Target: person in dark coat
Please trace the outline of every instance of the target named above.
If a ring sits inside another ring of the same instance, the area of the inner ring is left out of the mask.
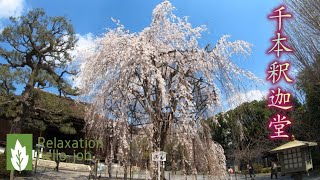
[[[254,169],[252,164],[251,162],[248,166],[248,168],[249,174],[251,179],[253,180],[255,176]]]
[[[54,159],[56,163],[56,168],[55,166],[54,170],[59,171],[60,155],[60,154],[59,152],[55,158],[54,156]]]

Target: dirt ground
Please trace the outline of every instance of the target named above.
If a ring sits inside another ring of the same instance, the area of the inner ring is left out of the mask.
[[[35,180],[33,179],[40,180],[60,180],[58,179],[65,180],[88,180],[89,178],[89,172],[76,171],[60,170],[59,172],[55,171],[51,168],[50,169],[40,168],[38,174],[32,177],[19,177],[14,179],[17,180]],[[192,176],[185,177],[181,175],[177,175],[173,176],[170,172],[166,172],[166,179],[169,180],[192,180],[195,178]],[[250,180],[250,177],[242,174],[240,175],[241,174],[234,175],[230,176],[229,176],[224,179],[227,180],[246,180],[244,179]],[[303,179],[306,180],[320,180],[320,176],[319,172],[312,172],[309,176],[305,175]],[[197,180],[222,180],[221,178],[213,177],[209,178],[208,176],[201,175],[197,175]],[[259,174],[253,179],[256,180],[267,180],[271,179],[269,174]],[[141,180],[145,179],[145,173],[140,173],[140,175],[137,171],[133,176],[135,180],[141,179]],[[123,177],[113,178],[108,178],[104,176],[104,173],[102,173],[101,180],[106,179],[112,180],[117,179],[123,179]],[[291,180],[290,176],[281,176],[277,178],[280,180]],[[89,179],[93,179],[92,177]]]

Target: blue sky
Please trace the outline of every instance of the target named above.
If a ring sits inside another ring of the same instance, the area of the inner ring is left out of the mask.
[[[243,1],[235,0],[173,0],[169,1],[176,7],[175,13],[179,16],[189,16],[189,20],[193,26],[207,25],[208,31],[203,34],[201,42],[202,46],[208,43],[215,44],[218,39],[224,34],[228,34],[232,35],[231,40],[245,40],[253,45],[253,54],[244,61],[237,61],[239,66],[252,72],[261,79],[265,79],[265,71],[269,63],[276,58],[272,55],[265,54],[266,50],[271,46],[269,39],[274,36],[275,24],[267,19],[267,15],[271,13],[274,8],[278,6],[282,2],[279,0],[247,0]],[[90,1],[85,0],[0,0],[0,30],[4,27],[7,21],[8,15],[18,16],[33,8],[43,8],[49,16],[63,15],[70,19],[76,32],[81,40],[78,46],[82,46],[89,42],[88,37],[101,35],[107,28],[114,27],[111,17],[120,20],[123,25],[128,29],[133,32],[141,31],[142,29],[150,24],[152,11],[154,7],[162,1],[158,0],[95,0]],[[266,92],[269,88],[269,84],[259,87],[260,90]]]

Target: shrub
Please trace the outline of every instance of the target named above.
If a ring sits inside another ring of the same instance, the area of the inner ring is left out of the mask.
[[[6,158],[4,154],[0,154],[0,178],[5,178],[10,176],[10,171],[6,170]]]
[[[10,172],[11,171],[7,170],[6,165],[6,158],[5,154],[0,154],[0,178],[2,178],[6,179],[10,177]],[[14,172],[14,176],[18,177],[19,176],[25,177],[28,176],[32,176],[32,171],[24,171],[20,172],[16,171]]]
[[[261,173],[271,173],[271,168],[263,168]]]
[[[255,173],[262,173],[263,167],[263,165],[262,164],[254,163],[253,166]]]

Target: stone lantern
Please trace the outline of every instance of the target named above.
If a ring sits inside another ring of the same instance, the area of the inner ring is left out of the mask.
[[[293,179],[302,179],[302,175],[304,172],[308,172],[309,170],[313,168],[312,159],[310,149],[311,146],[316,146],[317,144],[316,142],[312,142],[300,141],[293,139],[293,140],[276,148],[271,150],[270,152],[273,153],[277,153],[280,161],[281,169],[281,173],[282,175],[287,174],[292,174]]]

